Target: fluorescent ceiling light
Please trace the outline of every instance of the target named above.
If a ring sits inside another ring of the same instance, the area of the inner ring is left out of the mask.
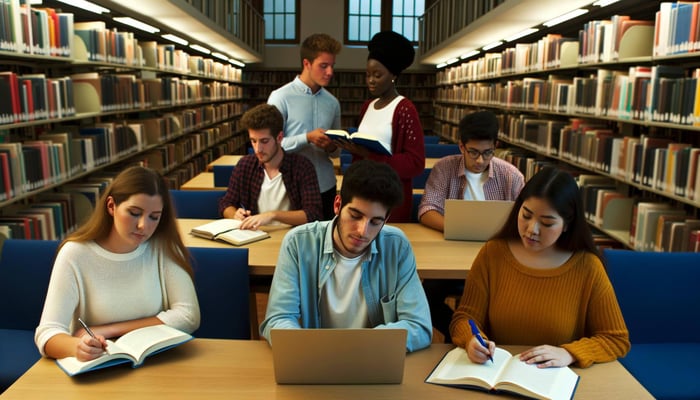
[[[98,14],[106,13],[110,13],[110,10],[106,8],[85,0],[57,0],[63,3],[69,5],[88,11]]]
[[[140,21],[130,17],[113,17],[113,20],[132,27],[151,33],[155,33],[160,31],[160,29]]]
[[[449,59],[446,62],[447,65],[455,63],[459,61],[459,58],[457,57]]]
[[[186,47],[189,43],[188,41],[175,35],[171,34],[165,34],[161,36],[163,37],[163,38],[182,45]]]
[[[576,9],[560,16],[543,23],[544,26],[551,27],[557,25],[561,23],[577,17],[582,15],[588,13],[588,9]]]
[[[469,52],[461,56],[460,55],[460,59],[466,59],[474,56],[479,54],[481,52],[478,50],[473,50]]]
[[[439,69],[444,67],[448,65],[447,64],[443,62],[444,63],[440,63],[436,65],[436,68]]]
[[[208,49],[202,46],[195,44],[193,44],[189,47],[197,51],[207,54],[211,54],[211,51]]]
[[[620,0],[600,0],[592,4],[593,6],[604,7],[617,2]]]
[[[229,58],[229,63],[230,63],[237,66],[241,68],[245,67],[245,63],[239,61],[233,58]]]
[[[499,40],[499,41],[491,43],[487,45],[482,47],[482,50],[486,51],[499,46],[503,44],[504,42]]]
[[[506,42],[510,42],[516,40],[534,33],[538,31],[540,29],[534,28],[529,28],[515,34],[505,39]]]
[[[211,55],[222,60],[227,61],[228,61],[229,57],[224,54],[217,52],[212,52]]]

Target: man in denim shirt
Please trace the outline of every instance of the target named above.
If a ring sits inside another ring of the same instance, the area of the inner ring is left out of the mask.
[[[416,270],[416,262],[410,243],[400,229],[384,225],[392,209],[402,203],[402,188],[398,175],[388,164],[367,160],[362,160],[352,164],[345,174],[340,195],[335,197],[334,208],[336,216],[333,220],[305,224],[292,229],[283,240],[270,291],[265,319],[260,328],[261,335],[270,341],[270,330],[276,328],[401,328],[407,330],[407,351],[414,351],[429,346],[432,339],[432,328],[428,304]]]

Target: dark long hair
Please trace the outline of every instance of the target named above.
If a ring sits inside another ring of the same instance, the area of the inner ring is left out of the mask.
[[[526,199],[534,197],[546,200],[557,212],[563,218],[566,228],[555,243],[559,248],[571,251],[585,250],[590,252],[602,259],[593,241],[591,232],[584,216],[583,205],[580,190],[575,180],[568,172],[552,167],[545,167],[538,172],[529,180],[521,191],[505,224],[494,237],[508,240],[515,239],[521,240],[518,228],[518,216],[523,203]]]

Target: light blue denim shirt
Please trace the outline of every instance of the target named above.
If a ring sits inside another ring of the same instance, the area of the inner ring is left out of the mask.
[[[273,91],[266,102],[277,107],[284,117],[284,138],[281,144],[285,151],[300,153],[307,157],[315,167],[321,192],[325,192],[336,187],[335,171],[330,157],[339,157],[340,149],[330,154],[323,149],[307,141],[306,133],[318,128],[326,129],[339,129],[341,125],[341,115],[339,101],[323,87],[315,93],[297,76],[293,81]]]
[[[432,339],[432,324],[427,300],[417,273],[415,257],[408,240],[400,229],[385,225],[370,246],[370,254],[362,264],[361,284],[367,304],[370,324],[375,328],[402,328],[407,330],[407,351],[415,351],[429,346]],[[336,265],[332,236],[335,219],[330,221],[318,221],[295,227],[287,233],[283,240],[270,291],[265,319],[260,326],[260,334],[270,342],[270,330],[274,328],[321,328],[319,304],[321,289],[333,272]]]

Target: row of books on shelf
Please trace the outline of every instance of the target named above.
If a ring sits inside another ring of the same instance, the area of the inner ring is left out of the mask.
[[[66,77],[50,78],[43,74],[20,74],[10,71],[0,72],[0,125],[28,121],[69,117],[79,113],[92,113],[146,109],[151,107],[190,104],[212,101],[234,100],[242,98],[242,88],[236,85],[218,81],[204,82],[194,79],[180,79],[176,77],[168,77],[141,79],[132,74],[101,74],[97,72],[74,74]]]
[[[70,57],[73,37],[73,14],[61,12],[52,8],[38,7],[31,7],[23,1],[17,0],[2,0],[0,4],[0,50],[23,53],[49,56]]]
[[[660,2],[659,10],[655,13],[654,20],[636,20],[624,15],[615,15],[605,20],[593,20],[585,23],[578,33],[578,37],[564,37],[558,34],[549,34],[534,43],[520,43],[499,53],[488,53],[481,57],[440,71],[437,75],[437,84],[448,84],[499,76],[509,74],[575,66],[581,64],[612,62],[639,57],[660,57],[700,51],[700,2],[683,2]]]
[[[664,201],[656,201],[627,194],[627,190],[621,182],[606,176],[589,174],[578,168],[552,160],[543,159],[521,149],[513,148],[500,148],[496,155],[512,163],[522,171],[527,180],[543,167],[553,165],[566,170],[576,177],[581,191],[585,217],[591,225],[601,230],[608,236],[624,246],[640,251],[674,252],[681,251],[700,251],[699,237],[700,222],[693,213]],[[604,246],[616,246],[606,240]]]
[[[518,116],[505,116],[501,138],[508,142],[518,144],[542,154],[570,162],[593,171],[602,172],[624,182],[636,184],[642,187],[656,190],[664,194],[681,197],[700,204],[700,148],[694,147],[689,143],[680,143],[665,137],[619,135],[600,121],[589,121],[578,118],[572,118],[567,121],[543,119],[524,115]]]
[[[584,114],[608,117],[624,120],[669,123],[683,125],[700,126],[700,91],[697,87],[700,83],[700,69],[686,70],[680,66],[670,65],[656,65],[652,66],[633,66],[624,71],[600,69],[588,76],[574,77],[566,77],[551,75],[545,78],[528,77],[504,82],[472,82],[437,88],[436,97],[438,101],[493,106],[507,108],[573,114]]]
[[[242,77],[242,69],[212,59],[190,54],[176,48],[174,44],[151,41],[139,42],[132,32],[108,28],[105,21],[74,21],[74,14],[46,7],[32,7],[23,0],[1,0],[0,5],[0,50],[25,54],[64,57],[74,60],[103,62],[140,67],[147,67],[209,77],[226,80],[240,82]]]
[[[114,162],[187,133],[186,139],[174,147],[174,151],[179,151],[177,159],[181,160],[225,138],[232,136],[238,129],[238,121],[224,122],[214,128],[202,129],[201,116],[203,110],[187,110],[176,114],[172,112],[163,116],[130,121],[98,123],[90,126],[55,126],[50,133],[39,133],[35,140],[23,140],[14,137],[2,138],[6,141],[0,144],[0,201],[10,200],[21,195],[63,182],[75,176],[100,166]],[[166,163],[163,168],[171,165]]]

